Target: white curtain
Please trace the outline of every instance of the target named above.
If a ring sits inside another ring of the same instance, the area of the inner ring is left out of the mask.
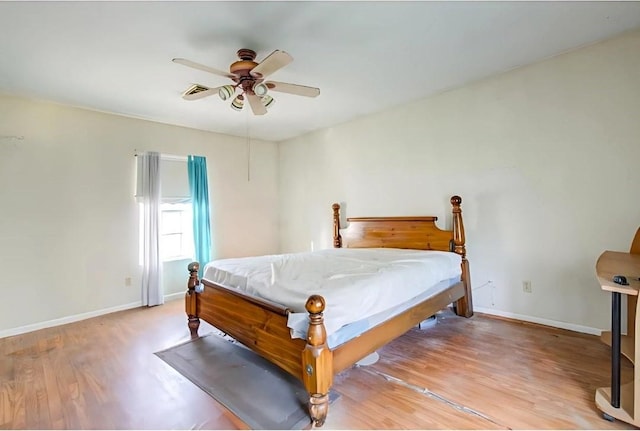
[[[160,154],[156,152],[145,152],[142,156],[141,171],[142,188],[141,193],[143,205],[143,263],[142,286],[142,304],[152,306],[165,303],[162,288],[162,265],[159,246],[161,190],[160,183]]]

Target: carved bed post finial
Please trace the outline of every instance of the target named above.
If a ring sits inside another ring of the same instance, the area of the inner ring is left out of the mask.
[[[333,242],[334,248],[342,248],[342,238],[340,234],[340,212],[339,214],[340,206],[337,202],[332,205],[333,213],[333,219],[334,233]]]
[[[187,285],[188,289],[185,298],[185,307],[188,318],[188,325],[192,338],[196,338],[198,335],[198,331],[200,323],[199,317],[197,315],[197,304],[198,296],[195,288],[200,284],[198,277],[198,273],[200,265],[198,262],[191,262],[188,266],[188,270],[190,274]]]
[[[468,260],[466,258],[465,235],[461,206],[462,198],[454,194],[451,199],[453,218],[453,232],[454,252],[462,256],[461,269],[462,273],[461,278],[465,286],[465,295],[456,302],[455,306],[455,310],[458,315],[466,317],[471,317],[473,313],[472,293]]]
[[[329,403],[329,391],[332,384],[333,373],[332,354],[326,343],[327,339],[326,331],[324,324],[323,312],[325,308],[325,299],[319,295],[311,295],[304,306],[309,314],[309,325],[307,335],[307,343],[302,355],[303,382],[310,396],[309,403],[309,413],[315,426],[322,426],[327,416]]]

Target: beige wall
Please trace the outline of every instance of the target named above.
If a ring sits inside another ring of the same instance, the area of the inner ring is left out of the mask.
[[[0,235],[0,336],[15,333],[15,328],[32,328],[44,322],[129,306],[140,302],[140,268],[138,264],[138,216],[135,198],[135,151],[151,150],[178,155],[196,154],[207,157],[211,200],[215,252],[218,257],[264,254],[277,251],[277,145],[269,142],[253,142],[251,150],[251,181],[247,181],[247,147],[244,139],[12,97],[0,97],[0,136],[24,136],[24,140],[0,139],[0,194],[1,198]],[[186,284],[186,262],[173,262],[165,266],[165,294],[184,291]],[[132,286],[125,286],[126,277],[132,277]]]
[[[476,306],[481,310],[588,331],[608,327],[609,298],[599,290],[592,271],[596,257],[605,249],[626,250],[640,221],[638,194],[640,147],[640,32],[636,32],[426,99],[282,143],[254,142],[251,152],[251,181],[247,181],[246,146],[243,139],[12,97],[0,97],[0,136],[23,135],[23,140],[0,139],[0,337],[42,324],[139,304],[138,221],[134,196],[134,150],[154,150],[177,155],[198,154],[208,158],[216,257],[226,257],[272,253],[296,251],[331,247],[331,202],[342,202],[347,216],[436,214],[447,229],[451,223],[449,196],[462,195]],[[183,262],[165,264],[165,288],[168,295],[184,289]],[[533,293],[522,293],[522,280],[532,281]],[[132,277],[132,286],[125,286],[125,277]]]
[[[601,292],[593,274],[596,257],[605,249],[627,250],[640,220],[640,32],[636,32],[435,96],[280,144],[280,249],[286,252],[331,247],[331,202],[345,202],[347,216],[436,214],[444,226],[451,227],[449,197],[455,193],[462,196],[476,306],[487,311],[591,332],[609,326],[609,297]],[[533,293],[523,293],[522,281],[531,280]]]

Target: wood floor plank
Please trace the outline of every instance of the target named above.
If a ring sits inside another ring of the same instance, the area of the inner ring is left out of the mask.
[[[594,336],[478,315],[466,320],[445,311],[439,314],[438,324],[426,330],[415,329],[379,350],[380,359],[375,365],[347,369],[335,378],[334,389],[342,396],[330,406],[326,429],[532,429],[633,429],[625,423],[604,421],[594,402],[595,388],[609,385],[610,349]],[[153,354],[187,340],[189,336],[182,300],[177,300],[158,307],[129,310],[0,340],[0,429],[248,429],[247,425],[212,398]],[[632,378],[633,368],[623,359],[623,381]],[[213,330],[203,321],[200,332],[204,334]]]
[[[330,429],[342,428],[397,429],[449,429],[453,423],[457,429],[503,429],[507,428],[481,417],[460,411],[450,405],[409,388],[401,384],[391,383],[382,376],[370,371],[369,367],[359,367],[342,373],[340,383],[336,385],[336,389],[346,401],[331,407],[331,412],[327,419],[326,426]]]

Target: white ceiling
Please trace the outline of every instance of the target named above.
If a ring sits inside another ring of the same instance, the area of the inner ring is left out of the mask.
[[[324,2],[201,2],[24,2],[0,2],[0,93],[23,96],[200,129],[277,141],[345,122],[350,119],[415,100],[591,43],[640,26],[640,2]],[[188,102],[179,97],[192,82],[212,87],[227,84],[226,78],[171,63],[173,57],[181,57],[226,71],[239,47],[256,50],[259,62],[276,48],[292,54],[294,62],[270,76],[274,80],[319,87],[322,95],[314,99],[274,92],[276,103],[265,117],[249,115],[249,109],[237,113],[216,96]]]

